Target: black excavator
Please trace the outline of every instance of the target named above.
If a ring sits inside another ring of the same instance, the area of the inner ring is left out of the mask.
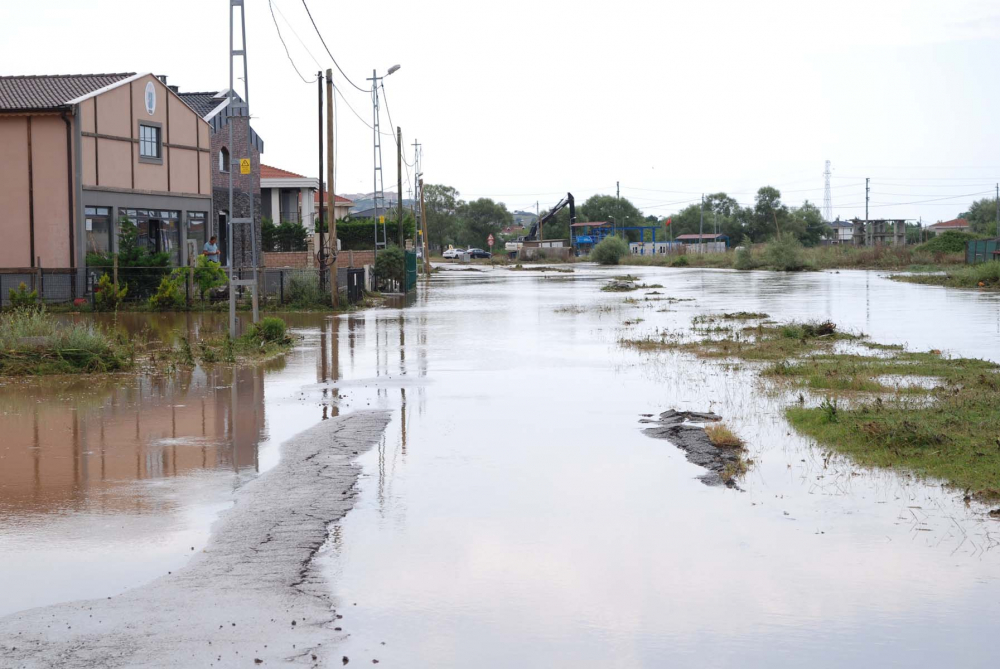
[[[528,235],[524,237],[524,241],[534,241],[538,239],[538,234],[541,225],[554,218],[559,211],[568,206],[570,214],[570,225],[576,222],[575,203],[574,197],[571,193],[567,193],[566,197],[561,200],[545,215],[533,224]]]

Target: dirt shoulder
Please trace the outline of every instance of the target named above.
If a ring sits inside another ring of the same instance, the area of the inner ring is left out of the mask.
[[[235,492],[235,505],[218,519],[208,546],[181,570],[117,597],[49,606],[0,618],[0,654],[11,667],[166,667],[251,666],[292,662],[308,666],[333,665],[337,615],[326,584],[313,565],[313,556],[327,538],[327,527],[352,508],[359,469],[355,456],[375,444],[390,420],[385,412],[364,411],[327,420],[284,443],[280,464]]]

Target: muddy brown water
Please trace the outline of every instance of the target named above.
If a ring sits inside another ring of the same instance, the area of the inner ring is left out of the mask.
[[[691,302],[642,301],[648,292],[605,294],[598,289],[615,272],[578,266],[573,274],[488,271],[436,274],[412,304],[337,318],[303,314],[289,320],[303,341],[290,355],[263,368],[201,370],[167,377],[100,381],[15,381],[0,387],[0,614],[71,599],[112,595],[178,567],[206,541],[213,520],[237,487],[275,464],[282,440],[334,413],[369,407],[390,409],[394,417],[380,446],[365,456],[357,506],[332,532],[320,559],[343,617],[343,656],[387,666],[992,666],[992,632],[1000,615],[1000,525],[947,489],[895,473],[860,470],[791,433],[780,412],[788,398],[767,394],[749,367],[729,368],[671,353],[648,355],[618,347],[619,337],[688,327],[693,315],[727,311],[764,311],[777,318],[823,318],[872,335],[878,341],[1000,360],[1000,296],[891,282],[871,271],[785,275],[720,271],[628,268],[662,294]],[[668,443],[643,436],[639,416],[669,409],[713,411],[748,442],[755,465],[737,491],[701,485],[700,470]],[[224,315],[131,316],[124,326],[169,340],[179,332],[224,326]]]

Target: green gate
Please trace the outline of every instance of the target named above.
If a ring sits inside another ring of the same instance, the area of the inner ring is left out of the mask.
[[[417,254],[413,251],[405,251],[405,266],[406,270],[405,287],[405,292],[409,292],[415,288],[417,281]]]
[[[992,260],[996,260],[1000,259],[1000,240],[973,240],[967,242],[966,253],[966,262],[969,264],[975,264]]]

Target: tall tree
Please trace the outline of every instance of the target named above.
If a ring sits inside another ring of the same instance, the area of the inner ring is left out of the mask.
[[[969,221],[970,229],[974,233],[993,236],[997,234],[997,200],[994,198],[984,198],[973,203],[968,211],[960,214],[959,218],[965,218]]]
[[[513,217],[504,204],[495,202],[488,198],[481,198],[470,202],[461,204],[458,210],[458,216],[461,226],[459,238],[463,245],[483,248],[487,247],[487,238],[491,233],[496,238],[504,227],[512,223]]]
[[[424,188],[424,204],[426,212],[429,246],[443,248],[450,244],[456,244],[459,231],[457,223],[457,212],[462,203],[459,197],[459,192],[453,187],[436,184],[426,184]]]
[[[646,225],[645,218],[641,211],[626,198],[619,198],[609,195],[594,195],[587,199],[579,208],[588,221],[614,221],[617,228]],[[638,231],[630,231],[629,239],[638,240],[639,236]]]

